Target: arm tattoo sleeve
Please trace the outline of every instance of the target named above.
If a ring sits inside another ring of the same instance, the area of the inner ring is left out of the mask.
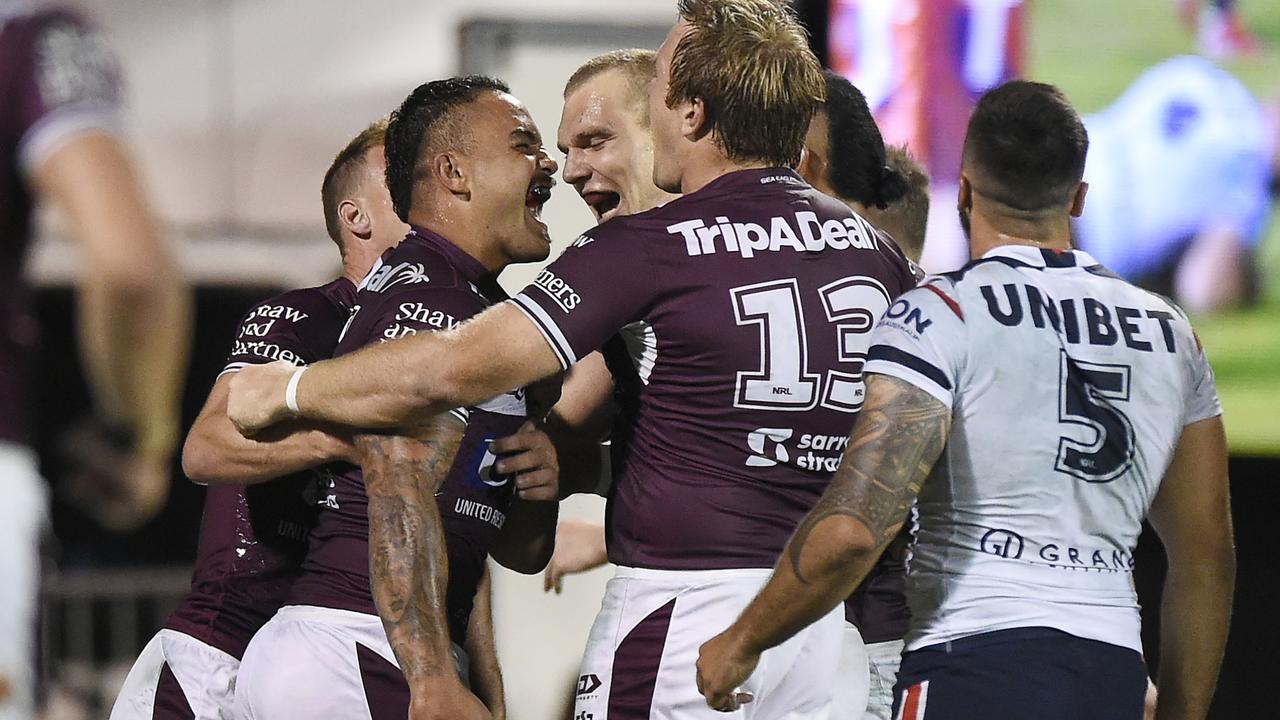
[[[800,559],[812,531],[824,519],[838,515],[845,515],[859,520],[870,532],[878,545],[883,546],[890,542],[901,528],[928,474],[944,448],[950,427],[951,410],[931,395],[904,381],[884,375],[870,375],[867,381],[867,396],[838,469],[823,497],[798,528],[789,546],[790,559],[798,578],[807,583],[801,569]]]
[[[462,429],[446,415],[434,420],[416,437],[363,435],[358,438],[368,502],[371,585],[373,597],[397,660],[411,687],[418,678],[455,672],[451,658],[446,602],[448,570],[444,536],[434,494],[449,471],[462,438]]]

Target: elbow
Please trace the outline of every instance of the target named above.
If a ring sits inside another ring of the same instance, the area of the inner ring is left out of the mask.
[[[531,544],[513,552],[509,550],[504,553],[495,547],[493,554],[494,559],[505,568],[514,572],[525,575],[535,575],[540,573],[546,568],[550,561],[554,550],[554,541]]]
[[[183,447],[181,460],[182,470],[188,479],[197,483],[207,484],[216,480],[213,476],[214,466],[212,455],[206,445],[197,438],[194,433],[189,435]]]

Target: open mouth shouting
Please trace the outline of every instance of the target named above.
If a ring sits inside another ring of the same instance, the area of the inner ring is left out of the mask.
[[[614,191],[602,190],[600,191],[587,191],[582,194],[582,198],[589,206],[600,222],[610,218],[620,205],[620,195]]]
[[[552,188],[555,183],[554,179],[546,176],[539,176],[531,183],[526,197],[525,204],[528,212],[533,219],[540,222],[542,208],[550,198]]]

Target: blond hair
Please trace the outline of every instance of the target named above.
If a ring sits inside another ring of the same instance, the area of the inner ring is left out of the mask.
[[[589,81],[606,72],[618,70],[627,80],[630,93],[629,102],[644,126],[649,125],[646,94],[649,83],[655,75],[656,63],[656,52],[645,49],[624,49],[610,52],[591,58],[580,66],[571,76],[565,86],[563,96],[566,100],[576,91]]]
[[[809,47],[806,34],[789,8],[772,0],[679,0],[679,15],[691,27],[678,44],[671,63],[667,107],[696,99],[704,101],[710,127],[728,159],[741,161],[764,161],[777,166],[794,166],[798,163],[809,122],[826,97],[825,80],[819,63]]]

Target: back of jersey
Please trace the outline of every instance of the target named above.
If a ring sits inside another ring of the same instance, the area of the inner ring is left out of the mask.
[[[1221,414],[1211,373],[1188,321],[1171,302],[1122,281],[1082,252],[1053,252],[1025,246],[1004,246],[959,271],[933,280],[903,296],[886,314],[873,337],[867,371],[894,376],[926,390],[952,408],[952,425],[946,448],[921,492],[907,588],[914,620],[907,647],[913,649],[981,633],[1018,627],[1047,627],[1141,651],[1138,607],[1130,576],[1137,536],[1185,425]]]
[[[614,434],[615,488],[608,507],[609,557],[619,565],[669,570],[771,568],[790,534],[830,481],[863,397],[861,367],[874,322],[915,279],[897,247],[838,201],[815,191],[789,169],[735,171],[659,209],[610,221],[588,232],[513,302],[536,324],[566,367],[620,331],[625,349],[611,366],[623,391],[623,432]]]

